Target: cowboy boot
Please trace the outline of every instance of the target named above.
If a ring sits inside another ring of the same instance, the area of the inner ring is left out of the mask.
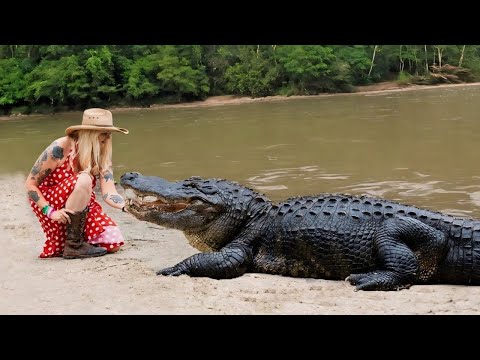
[[[106,254],[107,250],[101,247],[97,247],[90,244],[84,240],[84,229],[87,216],[89,210],[87,206],[82,212],[77,212],[74,214],[70,214],[71,223],[67,224],[66,239],[63,254],[63,258],[67,259],[82,258],[101,256]]]

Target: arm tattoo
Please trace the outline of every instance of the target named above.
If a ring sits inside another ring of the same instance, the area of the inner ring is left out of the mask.
[[[108,169],[103,176],[105,181],[108,182],[109,180],[113,180],[113,176],[111,172]]]
[[[28,194],[30,198],[31,199],[35,202],[37,202],[40,198],[37,192],[32,190],[33,191],[29,191]]]
[[[50,168],[46,168],[48,169],[45,169],[43,173],[39,175],[37,183],[39,186],[43,181],[52,171]]]
[[[123,203],[124,202],[123,198],[119,195],[111,195],[110,198],[113,202],[119,204],[119,203]]]
[[[31,174],[35,176],[39,173],[43,162],[47,160],[48,156],[47,150],[44,150],[40,157],[37,160],[33,167],[32,166]]]
[[[108,193],[106,193],[102,196],[103,200],[106,200],[108,196]]]
[[[60,160],[63,159],[64,156],[63,151],[64,149],[61,147],[57,145],[54,145],[52,151],[52,158],[56,160]],[[55,141],[54,144],[56,144]]]
[[[31,173],[34,177],[40,173],[41,171],[42,165],[48,158],[48,151],[51,147],[52,149],[52,153],[51,158],[55,160],[59,160],[63,159],[64,156],[63,151],[64,149],[62,147],[58,146],[56,142],[53,142],[46,150],[45,149],[39,158],[38,158],[36,162],[32,168]],[[38,181],[39,185],[43,180],[49,173],[50,175],[51,169],[46,169],[45,171],[45,175],[41,176],[41,180]]]

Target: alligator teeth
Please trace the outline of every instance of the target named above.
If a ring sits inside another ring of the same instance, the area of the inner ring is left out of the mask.
[[[128,199],[135,199],[137,197],[133,189],[128,188],[128,189],[125,190],[125,197]]]
[[[149,195],[150,196],[146,196],[142,197],[142,202],[151,203],[155,202],[159,200],[157,197]]]
[[[145,211],[156,210],[164,212],[177,213],[183,211],[188,205],[188,203],[176,202],[178,203],[172,202],[170,203],[155,196],[150,195],[140,196],[135,193],[132,189],[126,189],[125,194],[126,199],[126,203],[130,206],[134,206],[139,209]]]
[[[185,203],[172,203],[168,204],[164,203],[157,203],[156,206],[156,208],[165,212],[176,213],[183,211],[187,206],[187,204]]]

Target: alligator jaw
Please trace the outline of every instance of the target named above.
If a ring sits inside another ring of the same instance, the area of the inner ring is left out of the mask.
[[[148,195],[143,196],[136,193],[134,189],[128,188],[125,193],[127,200],[126,199],[127,208],[130,210],[134,210],[138,212],[146,212],[154,210],[165,213],[177,213],[183,211],[188,205],[188,203],[181,201],[176,202],[174,201],[169,201],[164,198],[156,196]]]

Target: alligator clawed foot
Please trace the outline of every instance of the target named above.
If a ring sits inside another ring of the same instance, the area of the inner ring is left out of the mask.
[[[350,282],[351,285],[356,285],[361,279],[367,275],[368,274],[351,274],[344,280]]]
[[[378,272],[372,272],[370,273],[350,274],[345,280],[356,286],[354,291],[365,290],[381,290],[381,283],[379,283]]]
[[[351,285],[355,285],[355,291],[361,290],[368,291],[380,291],[399,290],[409,288],[411,284],[411,279],[406,276],[401,276],[397,273],[385,270],[377,270],[369,273],[351,274],[344,280],[349,281]]]
[[[353,275],[350,275],[346,277],[345,280],[346,282],[350,282],[351,285],[355,285],[356,284],[355,279],[351,276]],[[357,291],[359,290],[356,288],[354,288],[355,293]]]
[[[176,276],[182,275],[183,272],[177,267],[175,266],[171,267],[170,267],[159,270],[156,273],[156,275]]]

